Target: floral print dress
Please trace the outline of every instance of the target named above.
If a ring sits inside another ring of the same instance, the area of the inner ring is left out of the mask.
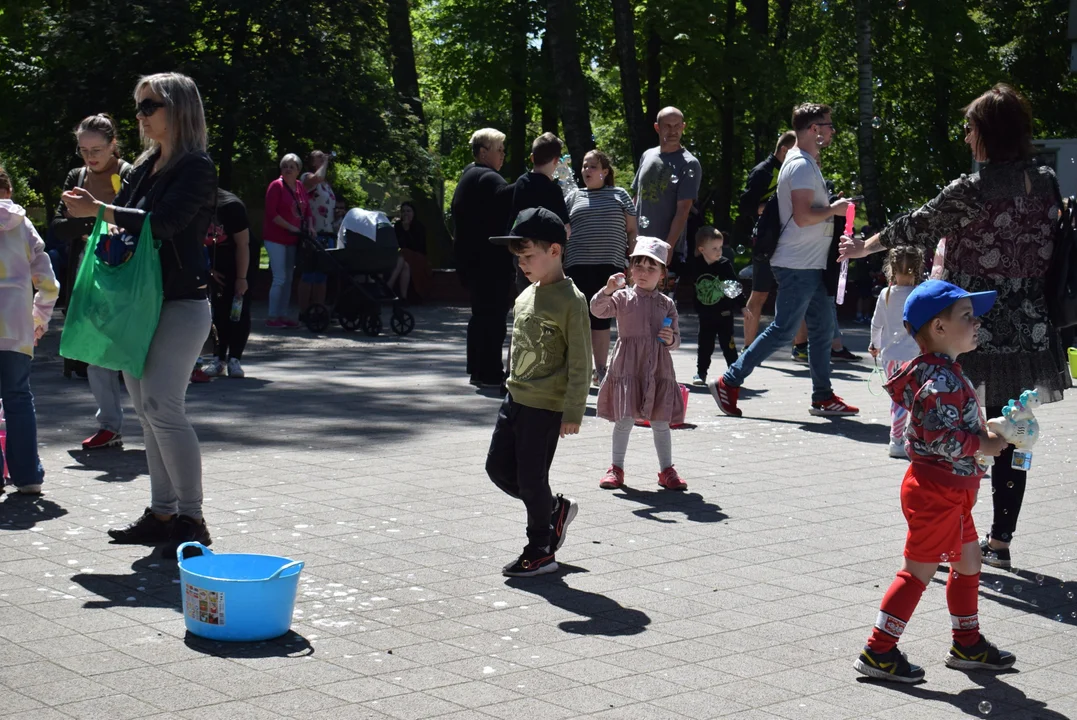
[[[1028,161],[985,164],[979,173],[959,177],[923,207],[895,221],[880,234],[883,247],[911,245],[932,251],[944,237],[943,278],[971,292],[994,290],[999,294],[994,307],[983,316],[978,350],[960,356],[963,369],[977,388],[983,387],[985,406],[1003,406],[1026,389],[1039,389],[1041,402],[1057,402],[1072,384],[1064,363],[1057,333],[1048,319],[1045,284],[1055,245],[1061,200],[1053,171]]]

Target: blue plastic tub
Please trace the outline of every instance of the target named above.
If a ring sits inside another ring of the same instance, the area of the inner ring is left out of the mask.
[[[281,557],[253,554],[215,554],[199,543],[189,542],[180,545],[177,550],[184,620],[188,631],[203,638],[226,641],[260,641],[284,635],[290,629],[300,573],[305,563]],[[188,549],[188,557],[184,557],[184,549]]]

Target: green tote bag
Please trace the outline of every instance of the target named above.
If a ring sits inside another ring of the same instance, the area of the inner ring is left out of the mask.
[[[95,252],[99,241],[108,231],[101,211],[98,215],[74,283],[60,344],[60,354],[64,357],[112,370],[123,371],[141,379],[149,348],[158,323],[163,300],[162,274],[158,250],[160,245],[152,237],[150,217],[147,213],[134,254],[123,264],[113,267],[102,261]]]

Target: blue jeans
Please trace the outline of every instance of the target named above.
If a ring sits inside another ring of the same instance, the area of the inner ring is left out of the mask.
[[[296,259],[297,245],[286,245],[266,240],[264,244],[269,258],[272,275],[272,282],[269,294],[269,300],[268,319],[282,318],[287,315],[289,306]]]
[[[809,366],[813,385],[812,402],[827,400],[833,393],[830,381],[831,343],[834,334],[835,316],[832,307],[835,301],[827,295],[822,270],[800,270],[771,266],[778,284],[774,320],[739,357],[723,376],[725,383],[732,387],[740,387],[748,376],[777,350],[786,348],[796,333],[802,321],[806,319],[809,339]]]
[[[5,456],[13,485],[20,486],[42,484],[44,471],[38,455],[36,419],[34,401],[29,382],[32,357],[28,355],[13,351],[0,351],[0,394],[6,421],[6,455],[0,452],[0,467]]]

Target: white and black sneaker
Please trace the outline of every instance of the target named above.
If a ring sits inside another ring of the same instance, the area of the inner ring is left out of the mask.
[[[566,498],[559,493],[556,497],[555,508],[551,515],[550,543],[555,551],[560,549],[564,542],[568,526],[574,519],[578,512],[578,504],[573,498]]]
[[[558,568],[554,553],[548,548],[534,548],[528,545],[516,561],[507,565],[503,569],[503,575],[511,577],[530,577],[555,572]]]

